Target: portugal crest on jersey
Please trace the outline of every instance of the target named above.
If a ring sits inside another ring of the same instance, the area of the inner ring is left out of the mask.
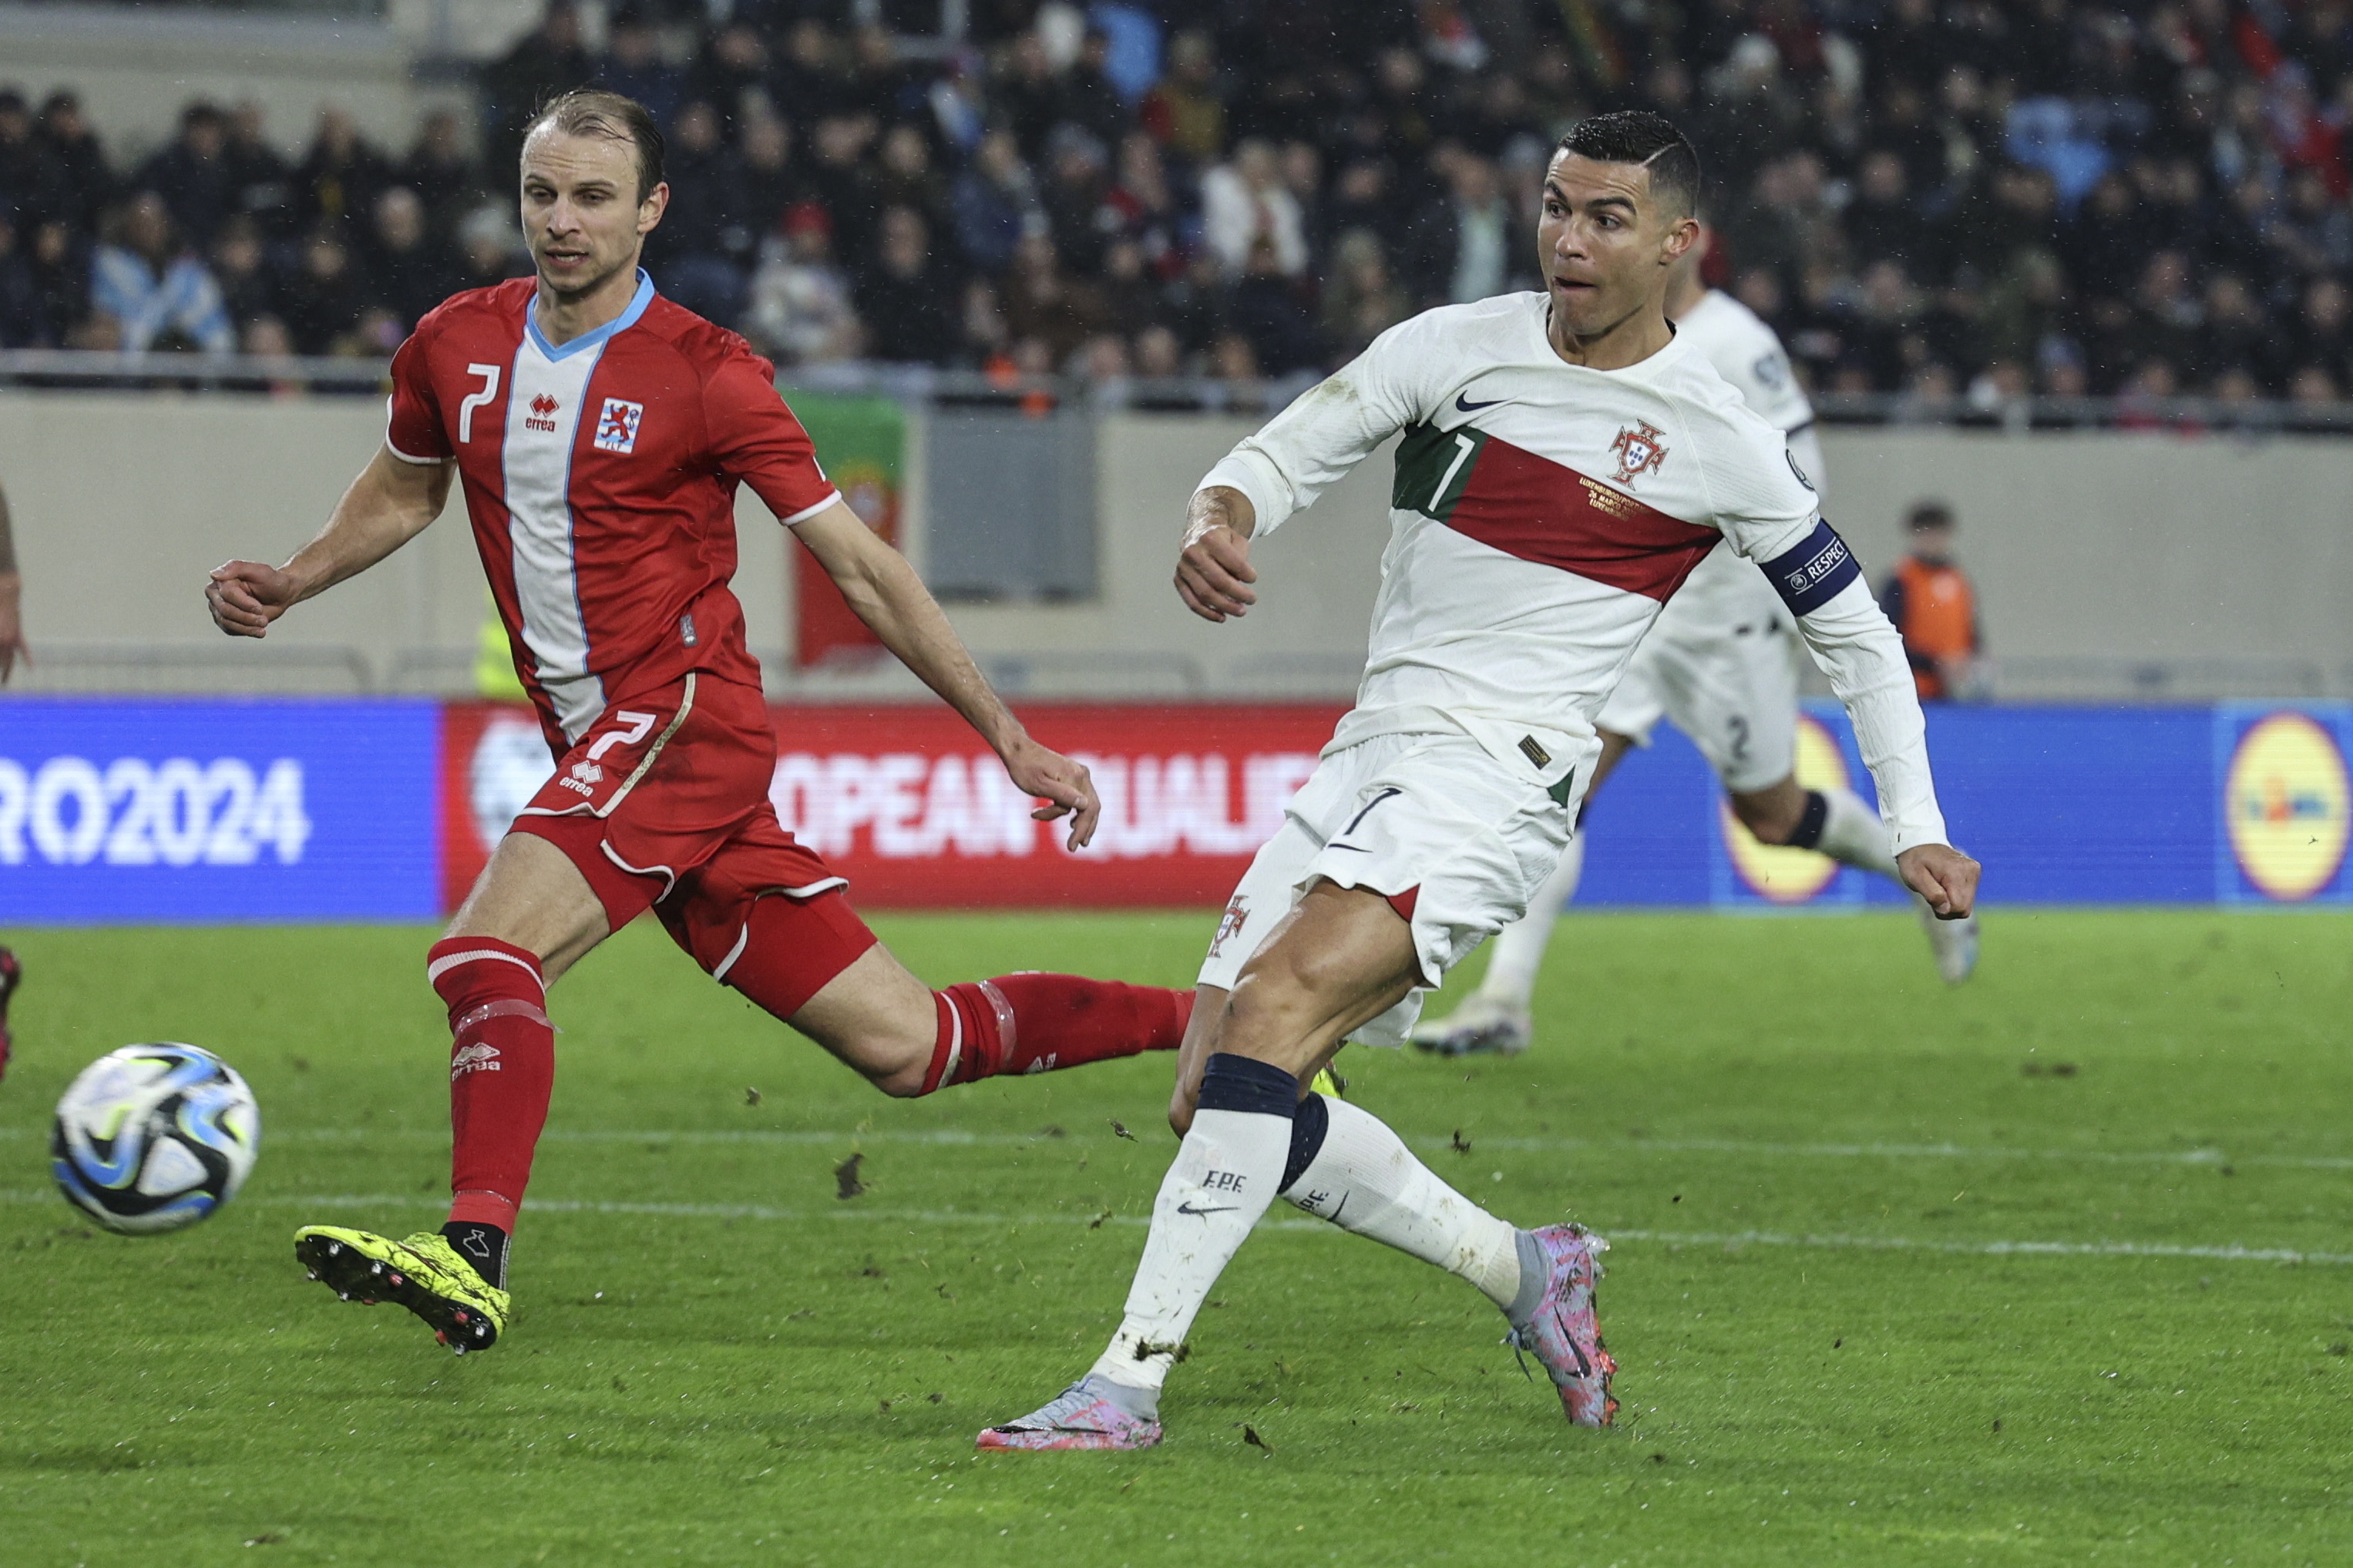
[[[1621,428],[1609,448],[1619,464],[1618,471],[1612,476],[1613,483],[1630,484],[1643,473],[1656,470],[1661,467],[1667,453],[1660,439],[1662,433],[1656,426],[1638,419],[1633,426]]]
[[[1229,902],[1223,913],[1219,928],[1208,950],[1208,956],[1214,958],[1219,955],[1223,945],[1229,937],[1238,934],[1247,922],[1249,909],[1247,898],[1238,893]]]

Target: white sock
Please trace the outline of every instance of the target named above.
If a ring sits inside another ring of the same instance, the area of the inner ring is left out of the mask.
[[[1586,842],[1581,831],[1572,835],[1556,869],[1531,901],[1525,915],[1492,938],[1492,957],[1477,994],[1480,998],[1518,1010],[1528,1008],[1555,923],[1564,905],[1573,898],[1580,882]]]
[[[1818,847],[1820,852],[1842,863],[1900,880],[1893,855],[1891,834],[1878,814],[1850,789],[1829,788],[1817,792],[1823,795],[1828,810]]]
[[[1386,1124],[1359,1107],[1325,1095],[1329,1129],[1314,1158],[1283,1194],[1293,1205],[1356,1234],[1377,1240],[1467,1279],[1508,1312],[1522,1280],[1516,1227],[1485,1211],[1435,1176]]]
[[[1091,1370],[1092,1375],[1156,1394],[1217,1279],[1277,1194],[1292,1142],[1293,1121],[1287,1116],[1204,1108],[1196,1116],[1156,1196],[1152,1225],[1116,1335]]]

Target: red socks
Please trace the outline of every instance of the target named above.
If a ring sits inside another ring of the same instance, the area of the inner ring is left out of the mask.
[[[1055,1070],[1180,1045],[1192,1012],[1194,993],[1051,973],[1028,973],[961,984],[933,993],[939,1009],[938,1034],[932,1062],[919,1093],[993,1076]]]
[[[544,986],[538,959],[526,949],[488,937],[464,937],[437,942],[428,953],[428,979],[448,1006],[451,1028],[452,1222],[488,1224],[511,1234],[529,1179],[535,1146],[546,1119],[554,1083],[554,1029],[544,1011]]]

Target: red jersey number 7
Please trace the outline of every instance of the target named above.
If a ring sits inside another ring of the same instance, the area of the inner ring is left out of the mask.
[[[606,752],[617,745],[634,747],[643,741],[658,721],[659,715],[624,710],[613,716],[627,728],[618,728],[607,731],[592,744],[587,753],[588,761],[600,761]]]

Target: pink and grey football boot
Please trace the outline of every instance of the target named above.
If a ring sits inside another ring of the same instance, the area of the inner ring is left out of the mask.
[[[1122,1391],[1106,1388],[1102,1380],[1091,1374],[1070,1386],[1053,1401],[1030,1415],[981,1431],[976,1444],[982,1450],[1069,1450],[1139,1449],[1158,1444],[1163,1429],[1155,1415],[1136,1415],[1118,1401]]]
[[[1599,1256],[1609,1244],[1577,1225],[1565,1223],[1525,1233],[1551,1268],[1541,1294],[1525,1321],[1514,1320],[1504,1342],[1517,1352],[1532,1352],[1547,1371],[1572,1424],[1594,1428],[1610,1426],[1620,1405],[1609,1390],[1617,1364],[1606,1349],[1599,1329],[1594,1289],[1603,1271]]]

